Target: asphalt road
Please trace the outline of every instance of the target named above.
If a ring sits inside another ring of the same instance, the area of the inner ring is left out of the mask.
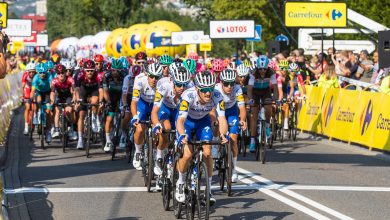
[[[215,189],[217,201],[211,212],[211,219],[385,219],[390,219],[390,158],[354,146],[321,140],[309,139],[307,134],[301,134],[297,142],[277,143],[276,149],[268,151],[268,162],[264,165],[254,161],[254,156],[240,157],[238,162],[240,181],[236,186],[232,197],[228,197],[225,193]],[[22,134],[23,130],[22,114],[18,113],[12,123],[8,150],[7,167],[3,174],[8,211],[10,219],[129,219],[174,219],[173,212],[163,210],[161,196],[159,192],[148,193],[143,186],[142,175],[123,159],[111,161],[109,156],[100,149],[92,150],[92,158],[85,158],[85,152],[73,148],[64,153],[57,139],[45,150],[40,149],[38,141],[32,142]],[[217,186],[216,177],[213,186]]]

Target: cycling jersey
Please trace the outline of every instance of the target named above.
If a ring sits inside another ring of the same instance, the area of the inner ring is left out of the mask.
[[[123,88],[123,83],[124,77],[121,73],[119,76],[118,80],[116,82],[111,72],[109,72],[105,74],[102,79],[102,86],[104,89],[108,89],[110,93],[110,98],[111,96],[111,94],[117,94],[120,96],[119,94],[121,93]]]
[[[239,85],[235,84],[233,89],[232,92],[233,93],[228,94],[224,93],[223,90],[221,83],[219,83],[215,86],[215,90],[220,91],[218,92],[222,95],[225,107],[226,110],[236,106],[236,105],[240,106],[244,106],[245,105],[243,93],[241,88]]]
[[[164,83],[159,85],[156,92],[154,101],[154,105],[159,107],[163,104],[167,107],[173,109],[177,108],[177,107],[179,100],[176,100],[175,102],[175,96],[176,96],[174,92],[173,82],[167,81]]]
[[[28,70],[27,72],[24,72],[22,78],[22,83],[25,84],[23,92],[23,96],[25,99],[29,99],[30,97],[31,90],[32,86],[33,77],[30,77]]]
[[[51,74],[46,74],[45,78],[42,79],[40,76],[40,74],[36,74],[33,79],[32,82],[32,88],[36,88],[34,89],[40,93],[43,93],[50,92],[50,87],[52,79],[52,78]]]
[[[74,86],[74,81],[72,77],[67,77],[65,81],[63,82],[61,82],[59,78],[57,78],[53,79],[51,86],[51,88],[52,92],[56,92],[58,95],[58,99],[60,99],[62,104],[63,102],[61,101],[68,99],[66,98],[72,97],[72,93],[71,90]]]
[[[87,89],[96,89],[100,87],[101,85],[101,79],[97,73],[95,72],[92,78],[90,79],[86,76],[86,72],[83,71],[79,73],[76,81],[75,82],[76,87],[83,87]]]
[[[141,74],[135,78],[133,90],[132,100],[138,101],[141,99],[149,104],[153,104],[154,99],[155,95],[156,88],[153,88],[149,85],[148,80],[148,76]]]
[[[129,74],[124,78],[123,82],[122,93],[124,95],[130,94],[131,96],[131,91],[133,91],[134,81],[134,77],[130,74]]]
[[[284,77],[280,75],[278,75],[277,80],[277,84],[278,88],[282,88],[282,90],[284,94],[284,96],[286,96],[288,95],[290,90],[290,85],[289,83],[292,79],[293,83],[294,81],[295,87],[294,89],[296,93],[298,90],[297,83],[298,81],[299,85],[304,86],[304,82],[301,74],[298,72],[299,73],[295,75],[291,73],[290,73]]]
[[[218,116],[225,116],[225,108],[222,94],[218,91],[214,91],[214,93],[210,102],[203,104],[201,104],[199,95],[197,93],[195,87],[185,90],[182,96],[179,107],[179,112],[178,117],[188,118],[187,116],[195,120],[200,119],[208,115],[215,106]]]

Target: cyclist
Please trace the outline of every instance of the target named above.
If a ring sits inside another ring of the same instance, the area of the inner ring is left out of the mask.
[[[84,120],[86,115],[87,107],[83,105],[80,106],[80,103],[88,103],[95,104],[102,103],[103,97],[103,91],[101,87],[101,80],[95,69],[95,65],[92,60],[88,60],[83,63],[83,69],[78,76],[77,80],[75,81],[76,91],[76,98],[77,102],[75,107],[80,110],[79,114],[78,127],[78,138],[77,149],[84,149],[82,134],[83,136],[84,124]],[[93,132],[99,132],[100,122],[97,118],[98,107],[94,106],[92,108],[92,128]],[[88,101],[88,96],[90,98]]]
[[[50,76],[54,79],[56,76],[56,72],[54,70],[54,66],[55,68],[54,62],[50,60],[49,60],[45,63],[47,70],[47,72],[51,74],[53,76]]]
[[[170,56],[166,54],[165,54],[161,56],[160,55],[159,62],[162,67],[163,71],[163,77],[169,77],[169,71],[168,67],[173,63],[173,58]]]
[[[52,80],[51,87],[51,92],[50,96],[51,104],[58,103],[67,103],[68,105],[65,109],[65,113],[70,121],[71,127],[70,126],[69,136],[70,140],[77,140],[77,135],[73,128],[74,120],[73,122],[72,108],[70,105],[73,99],[73,95],[74,81],[72,77],[66,75],[66,68],[63,64],[58,64],[55,69],[57,77]],[[54,118],[54,123],[55,127],[53,135],[52,134],[53,138],[59,138],[59,126],[60,110],[57,105]]]
[[[27,64],[26,68],[26,72],[23,73],[22,80],[22,92],[23,96],[22,97],[25,104],[24,121],[25,119],[24,134],[25,135],[27,135],[29,131],[29,127],[28,123],[29,119],[29,112],[31,109],[31,105],[30,101],[29,103],[32,84],[33,79],[36,73],[36,67],[35,63],[31,62]],[[36,120],[36,117],[33,118]]]
[[[101,54],[98,54],[94,55],[93,59],[95,64],[96,70],[98,74],[101,79],[103,78],[105,74],[104,67],[104,58]]]
[[[288,98],[293,97],[294,93],[294,89],[287,89],[290,88],[294,88],[294,86],[293,82],[294,78],[293,74],[290,74],[288,70],[289,68],[289,64],[287,60],[281,60],[279,63],[280,70],[277,72],[279,72],[277,76],[278,96],[278,104],[281,105]],[[284,103],[282,107],[282,109],[284,116],[284,126],[283,126],[285,130],[288,130],[288,113],[289,115],[288,108],[288,104]]]
[[[147,56],[145,52],[138,52],[135,56],[135,63],[138,65],[142,67],[142,71],[140,72],[145,73],[147,70]]]
[[[132,98],[132,94],[134,82],[134,78],[141,74],[142,68],[141,66],[137,65],[133,65],[130,69],[129,73],[124,79],[123,83],[121,100],[122,104],[121,107],[124,112],[124,116],[121,121],[121,136],[120,141],[119,148],[123,148],[122,149],[126,147],[126,134],[127,126],[131,118],[131,114],[130,110],[129,105],[131,102]]]
[[[219,76],[221,72],[225,69],[224,61],[221,59],[215,59],[212,63],[212,70],[216,77],[216,82],[219,83],[220,81],[220,80]]]
[[[195,75],[197,70],[197,64],[195,60],[191,59],[187,58],[189,59],[184,60],[183,65],[184,67],[188,69],[191,74],[191,75]]]
[[[237,141],[239,132],[240,129],[238,125],[241,125],[243,130],[246,130],[246,112],[244,98],[241,86],[235,83],[236,79],[236,72],[231,69],[226,69],[220,75],[221,79],[220,83],[216,85],[215,90],[222,94],[223,99],[225,107],[225,116],[230,127],[229,132],[230,139],[232,142],[233,166],[232,179],[233,184],[238,181],[238,175],[236,170],[238,151]]]
[[[175,199],[179,202],[185,202],[184,183],[184,173],[188,164],[192,156],[191,150],[187,143],[191,138],[192,133],[195,132],[197,140],[206,141],[212,141],[212,134],[211,121],[216,122],[218,119],[219,127],[219,131],[221,135],[222,143],[227,143],[226,135],[228,130],[227,122],[225,116],[225,111],[223,98],[219,91],[214,91],[216,80],[215,75],[208,71],[202,71],[196,75],[195,80],[196,86],[189,89],[184,92],[181,99],[176,123],[178,143],[184,145],[183,156],[179,161],[178,168],[179,176],[176,187]],[[213,161],[211,155],[211,145],[203,146],[203,152],[208,172],[210,188],[210,205],[213,205],[216,201],[211,192],[211,185],[213,166]]]
[[[104,95],[104,99],[107,103],[108,107],[108,114],[106,118],[105,126],[106,138],[106,143],[104,149],[105,152],[108,152],[113,149],[113,145],[112,141],[110,137],[111,125],[113,118],[117,108],[119,108],[119,104],[121,99],[124,75],[122,71],[123,67],[122,60],[113,58],[111,61],[112,65],[111,67],[111,71],[106,73],[102,79],[102,83]]]
[[[171,74],[172,80],[167,81],[157,87],[157,90],[155,95],[154,104],[151,115],[151,119],[153,124],[153,132],[159,135],[159,141],[157,147],[157,151],[156,158],[157,162],[155,163],[154,172],[157,176],[162,174],[162,152],[168,145],[168,136],[161,134],[162,130],[169,131],[172,129],[175,130],[175,120],[177,112],[177,107],[181,96],[184,91],[188,85],[191,79],[190,72],[184,67],[178,67],[176,71]]]
[[[73,65],[71,61],[69,60],[63,60],[65,61],[61,61],[62,65],[64,65],[66,70],[66,76],[69,77],[67,76],[73,77],[74,66]]]
[[[50,104],[50,87],[52,79],[52,74],[48,73],[46,66],[42,63],[38,63],[36,66],[36,71],[39,73],[34,76],[34,77],[32,81],[32,85],[31,90],[30,99],[35,98],[37,103],[45,103],[41,107],[45,108],[46,118],[46,142],[50,143],[52,139],[51,133],[49,127],[52,123],[52,107]],[[34,111],[36,114],[37,110],[36,107],[35,107]]]
[[[264,101],[272,99],[272,92],[273,88],[271,78],[272,75],[275,74],[273,70],[268,67],[269,63],[268,57],[261,55],[257,61],[257,67],[254,72],[254,76],[253,80],[249,80],[248,85],[248,94],[249,102],[252,107],[252,115],[250,127],[250,131],[251,137],[249,149],[250,149],[250,152],[255,152],[255,138],[257,130],[257,124],[259,109],[260,100]],[[270,135],[270,119],[272,112],[272,106],[270,105],[263,106],[265,110],[266,126],[266,131],[267,139]]]
[[[162,76],[162,68],[158,63],[153,63],[148,66],[148,75],[141,74],[136,77],[134,83],[132,99],[131,106],[131,113],[133,117],[130,123],[136,127],[134,134],[135,152],[133,160],[133,166],[138,170],[142,170],[141,163],[141,149],[145,140],[144,139],[144,133],[147,127],[143,124],[139,124],[139,121],[145,121],[149,119],[152,110],[155,94],[157,82]]]

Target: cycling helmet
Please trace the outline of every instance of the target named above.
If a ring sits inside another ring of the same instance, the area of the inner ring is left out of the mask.
[[[124,69],[128,69],[130,64],[129,63],[127,59],[125,59],[127,58],[123,56],[118,59],[120,60],[122,64],[122,68]]]
[[[172,75],[176,70],[177,72],[178,67],[183,66],[183,65],[184,64],[175,62],[170,65],[169,66],[169,74]]]
[[[122,60],[113,58],[111,61],[111,69],[116,70],[120,70],[124,67],[123,66]]]
[[[65,66],[66,69],[73,69],[73,65],[72,65],[71,61],[67,60],[63,60],[65,61],[61,61],[61,64]]]
[[[245,77],[249,75],[249,73],[250,69],[244,64],[240,64],[237,68],[237,72],[238,76],[243,77]]]
[[[203,71],[197,74],[196,74],[195,78],[195,82],[197,87],[214,87],[216,82],[216,78],[214,74],[213,74],[209,71],[205,70],[207,71]]]
[[[278,67],[275,61],[271,60],[270,59],[269,66],[270,68],[274,70],[277,70],[278,68]]]
[[[199,57],[197,53],[193,52],[191,52],[191,54],[190,52],[187,58],[187,59],[191,59],[197,61],[198,61]]]
[[[58,63],[60,60],[61,59],[59,55],[55,53],[55,55],[54,53],[51,57],[51,59],[54,63]]]
[[[31,62],[27,64],[26,69],[27,71],[31,71],[34,70],[35,71],[36,70],[36,66],[35,63]]]
[[[228,67],[228,66],[231,61],[229,58],[227,58],[223,60],[223,63],[225,68]]]
[[[54,68],[54,64],[53,61],[50,60],[45,63],[47,69],[53,69]]]
[[[147,59],[147,63],[150,64],[155,63],[159,63],[159,62],[156,58],[152,57],[148,57]]]
[[[234,62],[230,62],[227,66],[227,68],[232,70],[236,70],[237,67],[236,62],[232,61]]]
[[[237,75],[235,71],[231,69],[226,69],[221,72],[220,77],[221,81],[226,82],[234,82],[236,78],[236,74]]]
[[[279,67],[282,69],[288,69],[289,64],[288,60],[282,60],[280,61],[279,62]]]
[[[104,69],[108,71],[111,71],[111,66],[112,66],[111,62],[106,62],[104,65]]]
[[[41,74],[44,73],[48,72],[47,71],[47,68],[45,64],[43,63],[38,63],[36,66],[36,71]]]
[[[153,64],[149,64],[148,67],[148,75],[151,75],[161,77],[162,75],[162,66],[160,64],[156,63],[151,63]]]
[[[251,61],[249,59],[245,59],[243,62],[244,65],[249,68],[251,67]]]
[[[183,63],[183,60],[180,58],[176,58],[175,57],[174,62],[179,63]]]
[[[288,67],[289,71],[294,72],[298,72],[300,69],[298,65],[299,64],[294,63],[296,62],[291,62],[293,63],[290,63]]]
[[[257,68],[262,69],[267,69],[269,64],[269,60],[267,56],[263,55],[261,55],[257,60]]]
[[[195,60],[191,59],[187,58],[189,59],[184,60],[183,65],[184,67],[188,69],[188,70],[191,74],[195,74],[196,72],[197,65]]]
[[[222,60],[220,59],[215,59],[212,63],[212,69],[213,71],[217,71],[219,72],[223,71],[225,67],[224,68],[224,64]]]
[[[145,60],[146,61],[147,60],[147,56],[145,52],[138,52],[135,56],[135,60],[137,61],[141,60]]]
[[[169,64],[173,63],[173,58],[170,56],[166,54],[165,54],[161,56],[160,55],[159,61],[161,65],[171,65]]]
[[[132,75],[132,76],[136,77],[137,76],[141,73],[142,69],[141,66],[137,65],[135,65],[131,67],[130,72]]]
[[[103,62],[104,61],[104,57],[100,54],[95,54],[97,55],[94,55],[93,59],[95,63],[98,62]]]
[[[84,70],[95,70],[95,64],[92,60],[88,60],[84,62],[83,65]]]
[[[64,65],[60,64],[58,64],[57,66],[56,64],[55,71],[57,74],[64,73],[66,72],[66,67]]]
[[[176,70],[172,75],[173,81],[177,83],[185,84],[189,83],[190,79],[191,79],[191,75],[188,69],[182,66],[179,66]]]

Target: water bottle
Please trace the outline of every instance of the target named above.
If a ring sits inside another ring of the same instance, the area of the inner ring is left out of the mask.
[[[191,176],[191,189],[194,190],[196,189],[197,175],[197,169],[196,165],[193,169]]]

